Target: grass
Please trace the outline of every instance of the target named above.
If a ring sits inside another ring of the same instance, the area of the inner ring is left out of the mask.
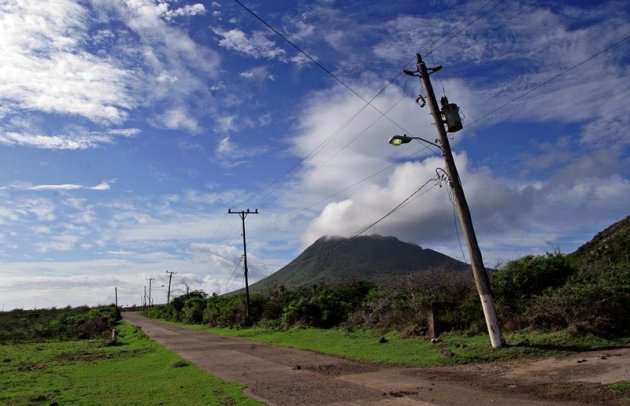
[[[622,381],[608,386],[611,391],[615,394],[621,396],[623,396],[626,400],[630,401],[630,381]]]
[[[569,352],[583,351],[598,347],[616,346],[629,342],[630,338],[626,337],[610,340],[591,336],[574,337],[566,332],[542,333],[510,333],[505,336],[507,346],[499,350],[492,349],[487,335],[467,336],[463,334],[445,333],[440,338],[440,342],[433,344],[423,337],[402,338],[396,333],[382,335],[368,331],[350,331],[339,328],[329,329],[297,328],[282,332],[257,327],[240,329],[218,328],[210,328],[198,325],[177,324],[187,328],[206,331],[217,334],[238,337],[279,346],[308,350],[348,357],[380,364],[394,364],[417,367],[448,365],[528,357],[540,357]],[[380,343],[382,337],[387,339],[386,343]]]
[[[48,405],[52,403],[80,405],[116,405],[123,404],[146,405],[258,405],[259,403],[242,394],[243,385],[223,382],[161,347],[146,337],[140,329],[124,323],[119,326],[120,332],[118,345],[107,346],[103,340],[89,340],[8,345],[0,345],[0,405]]]

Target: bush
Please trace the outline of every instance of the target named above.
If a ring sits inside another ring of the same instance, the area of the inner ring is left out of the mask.
[[[546,255],[534,256],[530,255],[510,262],[501,270],[494,275],[493,286],[496,301],[502,311],[514,314],[521,314],[526,311],[534,297],[541,294],[547,289],[560,286],[565,283],[567,279],[577,271],[567,256],[560,253],[547,253]]]
[[[546,329],[569,328],[574,334],[584,334],[588,333],[600,336],[608,336],[626,334],[630,333],[630,301],[630,272],[626,266],[605,269],[599,268],[590,270],[586,269],[582,271],[568,283],[560,288],[548,291],[534,301],[531,308],[526,312],[526,316],[532,326]]]

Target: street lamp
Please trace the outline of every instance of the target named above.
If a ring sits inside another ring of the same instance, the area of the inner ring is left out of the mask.
[[[411,137],[406,135],[395,135],[389,139],[389,144],[396,146],[409,143],[414,139],[428,143],[433,145],[439,147],[447,165],[447,172],[449,179],[449,184],[453,191],[455,206],[458,212],[464,233],[468,246],[473,273],[477,289],[479,293],[486,322],[492,345],[495,349],[503,346],[503,341],[497,319],[496,313],[490,291],[490,283],[488,275],[483,263],[473,227],[469,209],[464,194],[455,165],[447,138],[442,136],[444,148],[419,137]]]
[[[440,145],[436,143],[432,142],[420,137],[414,137],[408,136],[406,134],[402,135],[395,135],[390,138],[389,143],[390,144],[396,146],[409,143],[413,140],[418,140],[436,147],[440,149],[441,152],[443,150],[442,149]]]
[[[411,142],[413,138],[406,135],[395,135],[389,139],[389,144],[396,146],[404,144]]]

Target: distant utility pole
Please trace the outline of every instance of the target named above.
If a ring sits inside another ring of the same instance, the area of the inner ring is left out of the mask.
[[[429,76],[429,69],[432,73],[441,69],[441,65],[428,69],[421,56],[418,52],[417,57],[417,71],[411,71],[405,70],[404,73],[413,76],[419,76],[426,92],[434,123],[440,137],[441,149],[446,165],[446,170],[449,177],[449,184],[453,192],[456,207],[465,238],[466,238],[474,277],[477,290],[480,297],[490,339],[493,348],[501,348],[504,344],[491,294],[489,277],[484,265],[473,226],[470,212],[453,158],[442,115],[444,114],[450,131],[456,131],[461,129],[461,122],[456,123],[456,128],[451,128],[452,123],[448,108],[454,105],[448,104],[446,97],[441,98],[443,111],[439,109]]]
[[[167,295],[167,305],[170,304],[170,298],[171,286],[171,282],[173,274],[175,274],[178,272],[167,271],[165,272],[169,274],[169,281]]]
[[[118,302],[117,287],[115,287],[115,304],[117,310],[118,308]]]
[[[146,284],[144,287],[144,293],[143,300],[142,304],[143,302],[143,307],[146,307],[147,301],[147,293]]]
[[[151,291],[152,281],[156,279],[154,278],[147,278],[147,280],[149,281],[149,285],[148,302],[150,308],[153,304]]]
[[[245,219],[248,214],[258,214],[258,210],[256,208],[253,212],[248,209],[246,211],[234,212],[229,209],[227,214],[238,214],[242,221],[242,232],[244,252],[243,261],[244,259],[244,271],[246,294],[246,313],[248,317],[250,313],[250,299],[248,281],[248,270],[247,259],[246,240],[245,223]]]

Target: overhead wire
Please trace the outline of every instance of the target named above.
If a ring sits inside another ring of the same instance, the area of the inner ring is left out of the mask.
[[[229,283],[231,282],[240,266],[243,261],[243,256],[240,256],[239,262],[236,265],[229,278],[224,284],[220,292],[223,293]]]
[[[300,52],[356,95],[366,102],[363,106],[340,127],[314,149],[304,158],[291,169],[288,174],[283,175],[281,178],[272,183],[276,183],[276,186],[272,188],[261,198],[264,199],[274,193],[280,186],[280,180],[289,176],[297,171],[301,163],[320,152],[355,119],[381,94],[385,91],[390,84],[395,80],[395,77],[387,80],[385,85],[368,102],[360,95],[322,65],[307,54],[303,50],[281,33],[261,18],[241,2],[237,0],[235,0],[238,4],[278,35],[294,47]],[[347,143],[323,164],[315,168],[311,173],[322,167],[362,135],[365,131],[389,112],[393,106],[384,113],[380,112],[381,114],[377,120]],[[335,196],[373,177],[396,165],[392,164],[370,175],[362,180],[339,191],[332,194]],[[438,49],[463,30],[459,30],[456,34],[451,35],[436,46],[432,46],[429,54]],[[320,202],[315,202],[291,217],[294,217],[307,210]],[[471,15],[477,13],[493,0],[490,0],[474,11]],[[473,21],[473,23],[496,7],[496,3],[493,8],[478,16]],[[449,32],[461,26],[467,19],[463,18],[454,28],[452,28]],[[413,62],[413,57],[406,65],[406,66]],[[429,149],[426,145],[422,144],[424,149]]]
[[[501,21],[500,25],[495,25],[494,28],[489,31],[483,36],[481,38],[487,37],[498,29],[502,26],[507,24],[517,17],[521,15],[528,9],[535,4],[539,0],[533,0],[521,8],[514,14],[509,18],[505,20]],[[442,61],[442,65],[446,65],[458,56],[462,54],[464,50],[453,54],[446,58]]]
[[[303,162],[320,152],[334,138],[338,135],[367,107],[371,106],[382,115],[379,118],[384,116],[394,123],[405,133],[411,133],[395,123],[388,117],[373,106],[372,103],[378,96],[384,92],[394,79],[394,77],[386,81],[386,84],[368,101],[366,100],[346,83],[328,69],[313,58],[300,47],[276,29],[270,24],[239,0],[234,1],[277,35],[288,43],[332,77],[353,93],[363,100],[366,104],[352,116],[340,127],[314,149],[304,158],[272,184],[277,183],[277,186],[267,192],[263,197],[264,198],[274,193],[280,187],[279,181],[295,173]],[[444,45],[457,34],[464,30],[460,30],[456,33],[451,35],[436,46],[432,46],[430,53]],[[483,14],[478,16],[472,22],[468,21],[467,26],[469,26],[497,7],[495,6],[488,10]],[[460,26],[467,22],[467,17],[463,17],[461,21],[447,33],[449,33]],[[494,0],[489,0],[468,16],[472,16]],[[416,58],[412,58],[405,66],[407,66]],[[497,0],[497,5],[501,1]]]
[[[383,88],[374,96],[368,101],[350,86],[312,57],[284,35],[259,16],[239,0],[233,0],[263,24],[292,46],[299,52],[343,86],[365,102],[365,105],[346,121],[339,129],[334,132],[314,149],[304,158],[292,168],[291,173],[295,173],[301,164],[305,160],[319,153],[358,116],[367,106],[371,106],[375,110],[381,114],[377,121],[381,118],[385,117],[394,124],[406,133],[409,132],[392,120],[387,114],[394,106],[390,107],[385,113],[379,110],[372,103],[378,96],[384,92],[394,79],[388,80]],[[493,7],[480,14],[473,21],[468,21],[465,16],[454,28],[448,31],[451,32],[466,22],[468,27],[496,8],[500,4],[500,0],[498,0]],[[356,183],[340,190],[331,196],[337,195],[348,189],[373,177],[396,165],[392,164],[378,171]],[[440,48],[457,35],[464,30],[464,27],[446,38],[436,46],[432,45],[427,55],[431,55],[436,50]],[[316,170],[322,167],[363,134],[367,129],[364,130],[347,143],[323,164],[315,168]],[[271,184],[278,182],[276,186],[262,197],[264,198],[268,197],[280,187],[279,179]],[[473,15],[480,11],[494,0],[489,0],[469,15]],[[301,213],[316,204],[315,203],[302,210]],[[416,58],[413,58],[406,64],[408,65]],[[286,178],[286,174],[280,178]],[[423,148],[428,148],[424,144]]]
[[[507,102],[491,110],[475,120],[467,124],[467,127],[470,127],[491,115],[501,110],[511,104],[519,100],[552,82],[575,69],[588,62],[607,51],[618,46],[629,39],[630,39],[630,35],[629,35],[618,41],[617,41],[605,48],[600,50],[586,58],[539,84],[515,97]]]
[[[437,181],[437,177],[431,177],[407,197],[384,215],[375,221],[367,225],[358,231],[354,233],[349,237],[345,239],[336,246],[316,255],[301,259],[292,261],[290,264],[295,265],[307,262],[328,254],[340,248],[349,243],[351,239],[355,238],[368,231],[407,204],[410,200],[424,189],[427,185],[433,181]],[[432,187],[423,193],[424,195],[434,188],[437,183]]]

